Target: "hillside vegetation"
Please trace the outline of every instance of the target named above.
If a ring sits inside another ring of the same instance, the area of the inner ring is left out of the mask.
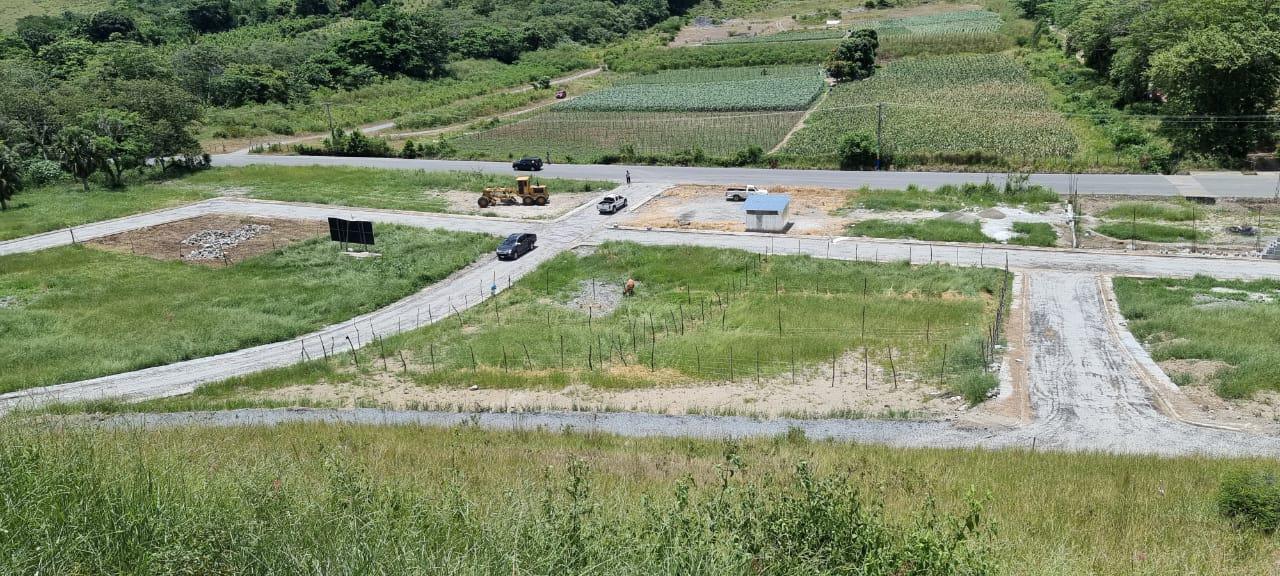
[[[94,430],[37,428],[22,422],[0,429],[0,491],[10,499],[0,511],[0,571],[11,573],[245,574],[284,573],[477,574],[728,575],[841,574],[942,576],[1102,574],[1268,574],[1278,543],[1267,533],[1237,529],[1217,512],[1216,486],[1239,466],[1274,472],[1275,462],[972,450],[919,450],[809,441],[798,431],[784,437],[741,441],[622,438],[598,433],[490,432],[467,426],[439,429],[399,426],[284,425],[258,427]]]

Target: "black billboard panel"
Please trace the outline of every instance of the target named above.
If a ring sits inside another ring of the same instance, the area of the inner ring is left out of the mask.
[[[328,219],[331,240],[337,242],[370,245],[375,245],[373,223],[368,221],[351,221],[332,217]]]

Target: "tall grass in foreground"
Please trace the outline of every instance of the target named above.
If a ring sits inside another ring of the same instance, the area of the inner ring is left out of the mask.
[[[496,239],[486,235],[379,225],[381,258],[363,260],[346,257],[324,237],[270,252],[227,267],[211,267],[109,252],[85,246],[69,246],[32,253],[0,257],[0,295],[16,299],[0,311],[0,334],[6,335],[7,345],[0,349],[0,392],[78,380],[180,361],[282,340],[385,306],[467,265],[496,245]]]
[[[1221,476],[1238,463],[1194,458],[1175,459],[998,451],[914,450],[809,442],[800,434],[742,442],[623,438],[593,434],[313,425],[147,431],[53,430],[12,422],[0,426],[0,572],[8,574],[297,574],[899,574],[903,575],[1220,574],[1266,574],[1279,547],[1274,537],[1234,528],[1218,514],[1215,489]]]

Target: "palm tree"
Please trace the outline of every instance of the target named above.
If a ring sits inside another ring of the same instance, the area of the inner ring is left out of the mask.
[[[7,211],[7,202],[12,198],[14,194],[21,190],[23,185],[21,179],[18,155],[2,144],[0,144],[0,211]]]

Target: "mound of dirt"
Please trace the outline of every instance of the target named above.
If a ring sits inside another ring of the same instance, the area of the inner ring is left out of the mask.
[[[938,218],[939,220],[962,223],[963,224],[971,224],[979,221],[979,217],[971,213],[963,212],[952,212]]]
[[[1003,219],[1007,217],[1005,213],[995,208],[989,208],[978,213],[978,216],[985,219]]]
[[[598,316],[610,314],[619,307],[622,301],[622,295],[623,287],[617,284],[597,281],[584,280],[579,283],[579,290],[567,304],[568,307],[586,312],[589,310]]]

